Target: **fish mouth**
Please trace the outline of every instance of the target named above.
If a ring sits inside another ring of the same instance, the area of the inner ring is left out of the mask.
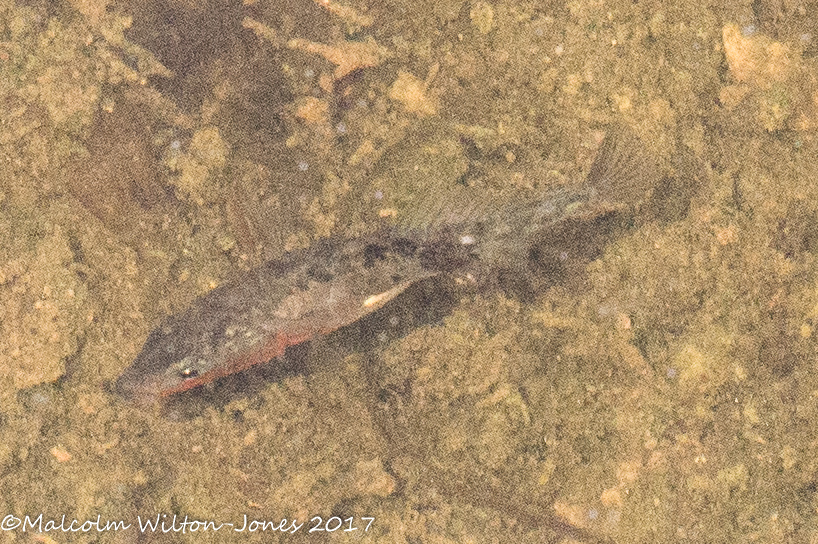
[[[158,389],[158,384],[153,380],[146,380],[144,376],[140,376],[130,375],[126,372],[114,381],[110,389],[117,395],[134,404],[141,406],[149,406],[157,403],[162,397],[157,393]]]

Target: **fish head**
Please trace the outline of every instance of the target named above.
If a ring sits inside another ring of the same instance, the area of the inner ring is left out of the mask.
[[[143,405],[154,403],[171,394],[187,390],[206,382],[204,378],[214,365],[214,359],[201,350],[201,345],[193,345],[185,335],[180,335],[173,325],[166,325],[158,328],[150,334],[138,356],[114,383],[114,391],[129,401]]]

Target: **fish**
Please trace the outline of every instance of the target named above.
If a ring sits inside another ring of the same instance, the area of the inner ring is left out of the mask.
[[[123,397],[138,404],[150,404],[282,356],[288,348],[346,327],[389,303],[419,281],[443,275],[472,278],[498,267],[523,268],[531,247],[557,225],[568,219],[598,216],[618,209],[635,207],[656,178],[655,169],[632,133],[622,128],[609,131],[585,181],[573,187],[558,187],[535,198],[526,195],[498,201],[482,194],[469,193],[469,187],[458,188],[445,197],[431,195],[418,205],[419,212],[404,220],[370,234],[350,238],[330,237],[257,267],[197,298],[183,312],[165,317],[149,335],[136,358],[115,381],[114,390]]]
[[[379,232],[353,239],[331,238],[321,240],[309,248],[291,252],[281,259],[268,262],[201,296],[180,314],[166,317],[149,335],[137,357],[115,382],[115,391],[138,404],[144,404],[185,391],[282,355],[288,347],[331,333],[382,307],[416,282],[451,270],[455,262],[472,259],[468,247],[442,247],[440,243],[419,244],[394,232]]]

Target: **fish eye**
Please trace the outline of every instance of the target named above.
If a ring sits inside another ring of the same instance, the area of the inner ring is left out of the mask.
[[[197,370],[189,367],[187,367],[180,371],[180,377],[181,377],[185,379],[189,379],[197,377],[199,373]]]

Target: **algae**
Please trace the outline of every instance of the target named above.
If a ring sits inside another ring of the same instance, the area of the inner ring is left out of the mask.
[[[324,538],[400,542],[657,542],[812,541],[818,536],[815,423],[818,385],[814,372],[818,287],[815,270],[818,161],[814,8],[790,3],[620,2],[250,2],[225,15],[216,3],[148,2],[203,24],[179,28],[179,36],[199,45],[207,34],[234,48],[202,47],[202,62],[170,58],[160,43],[135,44],[152,29],[139,6],[90,1],[61,4],[1,0],[0,87],[4,102],[0,135],[0,517],[126,521],[130,530],[23,532],[20,527],[3,526],[5,541],[88,542],[307,541],[310,516],[353,518],[358,531],[337,530]],[[582,180],[606,129],[616,122],[633,127],[661,167],[666,182],[588,262],[562,247],[574,273],[525,296],[498,289],[475,293],[447,285],[453,308],[430,322],[410,317],[423,296],[409,296],[337,341],[315,341],[306,355],[310,372],[274,380],[255,373],[236,380],[253,384],[232,397],[219,384],[201,397],[186,398],[187,416],[129,407],[104,388],[131,361],[157,320],[256,262],[330,234],[354,235],[393,220],[423,225],[427,194],[492,194],[500,201]],[[159,515],[242,525],[243,518],[308,522],[297,534],[177,531],[140,537],[135,521]],[[376,518],[366,534],[364,516]]]

